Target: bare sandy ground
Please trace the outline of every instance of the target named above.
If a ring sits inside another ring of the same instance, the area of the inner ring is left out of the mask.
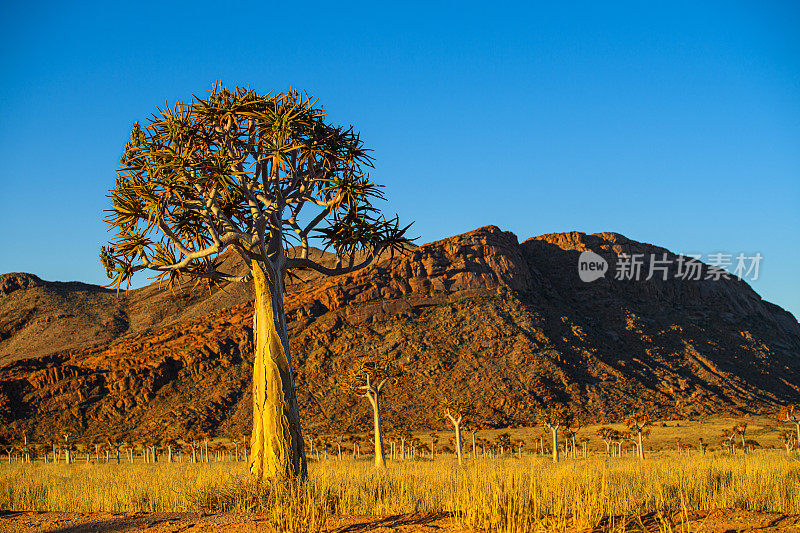
[[[222,514],[184,513],[90,513],[18,512],[0,511],[0,532],[17,533],[43,532],[47,533],[122,532],[144,531],[153,533],[180,532],[240,533],[270,531],[269,521],[257,515],[228,513]],[[800,533],[800,515],[785,515],[777,513],[747,511],[735,509],[717,509],[719,510],[689,512],[686,522],[679,514],[672,518],[675,531],[705,533],[755,532]],[[326,528],[329,533],[395,532],[410,533],[470,533],[445,514],[412,514],[381,517],[362,517],[352,516],[331,518]],[[629,520],[625,528],[629,532],[639,531],[658,532],[663,525],[652,514],[638,519]]]

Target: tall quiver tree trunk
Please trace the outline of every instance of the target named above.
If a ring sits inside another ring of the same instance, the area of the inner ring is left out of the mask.
[[[382,427],[380,413],[380,394],[367,395],[373,410],[374,432],[375,456],[375,466],[378,468],[385,468],[385,461],[382,434]]]
[[[459,465],[463,465],[462,454],[462,445],[461,424],[463,417],[460,413],[456,416],[448,409],[446,409],[446,416],[454,426],[455,435],[456,439],[456,449]],[[474,439],[473,441],[473,447],[474,445]]]
[[[253,408],[254,424],[251,438],[250,471],[258,479],[305,478],[307,474],[306,458],[293,379],[293,373],[283,307],[283,276],[262,263],[253,260],[252,271],[255,294],[254,311],[254,347]]]
[[[743,451],[743,455],[748,453],[746,441],[745,436],[747,425],[746,423],[742,423],[738,425],[738,431],[741,439]]]
[[[795,447],[796,445],[796,450],[800,455],[800,422],[795,422],[796,438]]]
[[[362,395],[368,399],[373,409],[374,434],[375,458],[375,466],[380,469],[386,468],[383,444],[382,431],[382,426],[380,412],[380,397],[383,389],[390,379],[389,377],[384,377],[377,385],[373,383],[373,373],[385,372],[388,366],[379,371],[374,364],[369,372],[363,372],[361,367],[356,368],[353,375],[357,377],[363,374],[367,383],[357,387],[364,391]]]
[[[573,417],[566,407],[555,407],[551,406],[537,411],[537,418],[540,423],[551,431],[552,435],[552,456],[554,462],[558,462],[559,458],[558,437],[558,431],[560,427],[569,428],[573,421]]]
[[[356,361],[342,377],[341,385],[345,391],[368,398],[373,411],[375,458],[375,467],[382,469],[386,467],[384,454],[380,406],[380,397],[385,386],[388,382],[397,380],[397,375],[401,372],[395,366],[391,358],[384,356],[372,356]],[[357,441],[353,451],[357,456],[360,451]]]
[[[471,432],[472,442],[472,457],[473,461],[477,456],[476,451],[477,450],[476,445],[476,437],[475,435],[476,431],[474,428]]]
[[[461,426],[460,421],[457,423],[455,428],[456,438],[457,455],[458,457],[459,465],[463,464],[462,453],[462,447],[463,449],[462,441]]]
[[[638,441],[637,446],[638,444],[638,456],[640,459],[644,459],[643,438],[643,433],[642,429],[639,429],[637,433]]]
[[[646,411],[645,411],[629,417],[627,421],[628,430],[631,434],[635,435],[636,439],[635,443],[636,447],[636,454],[639,459],[643,460],[645,456],[644,454],[643,439],[649,435],[649,427],[651,426],[653,415]]]

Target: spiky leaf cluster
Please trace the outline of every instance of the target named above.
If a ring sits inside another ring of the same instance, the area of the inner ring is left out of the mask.
[[[443,414],[441,418],[443,420],[449,420],[448,415],[456,419],[463,418],[472,415],[472,406],[468,403],[457,397],[446,397],[440,401],[440,407]]]
[[[567,407],[563,406],[552,406],[537,410],[537,421],[542,425],[549,428],[560,427],[569,427],[574,417]]]
[[[114,188],[110,191],[111,207],[106,220],[115,233],[109,245],[101,249],[101,260],[113,285],[129,284],[134,272],[146,268],[158,271],[158,278],[174,281],[184,274],[194,278],[229,279],[217,270],[220,253],[233,247],[246,261],[262,261],[275,275],[293,268],[314,268],[330,275],[355,270],[384,251],[402,250],[409,242],[397,218],[385,219],[373,203],[383,198],[381,186],[372,182],[367,173],[373,162],[357,131],[329,123],[323,110],[311,97],[295,92],[262,95],[242,86],[230,91],[217,83],[206,97],[157,109],[144,124],[135,123],[123,152]],[[309,260],[310,238],[335,251],[338,261],[333,269]]]
[[[375,355],[377,356],[366,357],[356,360],[348,369],[346,374],[342,379],[340,383],[343,390],[348,393],[363,395],[361,388],[365,383],[366,377],[370,378],[371,383],[377,384],[385,380],[391,380],[399,378],[403,372],[402,370],[391,357],[387,356]]]

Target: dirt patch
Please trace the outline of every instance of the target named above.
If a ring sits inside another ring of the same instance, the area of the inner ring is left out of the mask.
[[[227,513],[221,514],[187,513],[88,513],[16,512],[0,511],[0,533],[77,533],[146,531],[154,533],[203,532],[220,533],[261,532],[270,530],[269,521],[260,515]],[[675,531],[698,533],[726,533],[739,532],[800,533],[800,515],[786,515],[778,513],[748,511],[737,509],[718,509],[709,511],[692,511],[688,515],[676,514],[671,520]],[[424,514],[419,513],[382,517],[364,516],[331,517],[326,528],[327,533],[397,532],[402,533],[471,533],[445,514]],[[610,528],[617,529],[625,521],[625,531],[656,532],[663,531],[664,522],[652,514],[637,518],[609,520],[598,531]]]
[[[717,509],[708,511],[695,511],[687,513],[689,531],[702,533],[756,532],[767,532],[800,533],[800,515],[787,515],[778,513],[749,511],[740,509]],[[673,520],[677,525],[681,522],[680,517],[676,516]]]
[[[632,533],[660,533],[664,531],[672,531],[678,533],[732,533],[739,532],[800,533],[800,515],[788,515],[779,513],[750,511],[739,509],[716,509],[699,511],[679,512],[670,517],[664,517],[656,513],[649,513],[642,516],[605,518],[599,527],[591,532],[585,530],[580,533],[598,533],[608,531],[626,531]]]
[[[155,533],[197,533],[201,532],[228,533],[263,532],[271,530],[268,519],[259,515],[227,513],[215,514],[193,513],[84,513],[26,512],[0,512],[0,533],[67,533],[122,532],[145,531]],[[331,518],[326,529],[328,533],[398,532],[409,533],[468,533],[445,514],[407,514],[382,517],[368,516],[357,517],[353,516]]]

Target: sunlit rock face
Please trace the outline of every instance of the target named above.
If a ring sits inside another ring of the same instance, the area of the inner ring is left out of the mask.
[[[490,426],[531,424],[536,406],[565,402],[588,420],[613,420],[648,405],[666,414],[693,416],[718,412],[767,412],[780,403],[800,401],[800,327],[793,315],[761,299],[743,280],[719,280],[615,280],[614,274],[621,254],[674,255],[662,248],[633,241],[615,233],[585,234],[576,232],[541,235],[520,244],[514,234],[489,226],[413,249],[346,276],[326,278],[307,272],[289,281],[286,307],[304,429],[316,433],[367,430],[370,422],[367,404],[341,391],[338,380],[353,359],[373,353],[391,354],[405,369],[405,376],[385,390],[384,420],[388,430],[444,427],[437,404],[443,396],[465,398],[475,409],[474,423]],[[122,294],[85,283],[49,283],[29,274],[0,275],[0,434],[48,438],[66,431],[79,435],[184,437],[193,433],[245,435],[251,423],[252,290],[248,285],[192,286],[172,290],[154,285]],[[578,276],[578,256],[588,249],[608,262],[608,272],[588,284]],[[227,258],[226,269],[241,273],[245,267],[234,257]],[[316,252],[321,261],[332,261],[328,255]]]

